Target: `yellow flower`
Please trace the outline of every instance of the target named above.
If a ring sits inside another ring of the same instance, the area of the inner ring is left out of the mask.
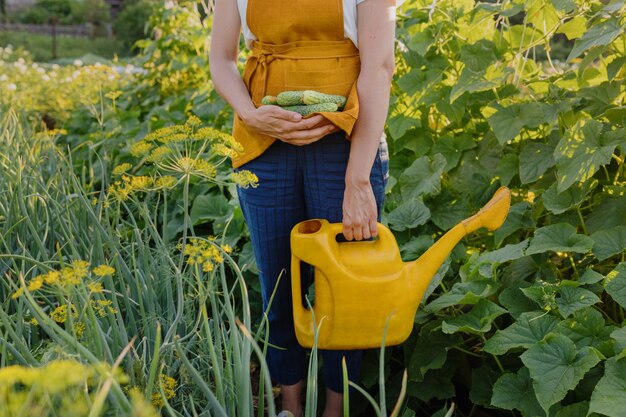
[[[131,146],[130,152],[133,156],[138,157],[143,156],[149,153],[153,147],[153,145],[144,141],[139,141],[137,142]]]
[[[67,306],[65,305],[61,305],[63,306],[58,306],[50,315],[51,318],[55,321],[59,323],[63,323],[66,321],[67,317]]]
[[[147,158],[148,161],[153,162],[158,162],[162,161],[165,157],[166,156],[172,152],[172,151],[168,146],[162,145],[163,146],[159,146],[153,150],[151,154]]]
[[[175,389],[177,385],[177,381],[173,378],[169,376],[164,374],[159,374],[159,383],[165,395],[166,399],[170,399],[176,396]],[[158,407],[163,407],[164,403],[160,393],[158,391],[153,394],[151,399],[153,404]]]
[[[189,126],[195,127],[196,126],[202,123],[200,119],[196,116],[194,115],[190,115],[187,120],[185,124]]]
[[[227,244],[222,244],[221,246],[222,250],[227,253],[231,253],[232,252],[232,248]]]
[[[132,166],[130,163],[122,163],[114,168],[112,172],[113,175],[118,176],[129,170]]]
[[[102,283],[98,282],[92,282],[88,284],[88,286],[89,290],[93,293],[102,293],[103,291],[103,287]]]
[[[194,170],[198,173],[207,177],[212,178],[216,176],[217,170],[214,165],[206,160],[202,159],[197,159],[194,163]]]
[[[115,269],[109,265],[103,264],[92,269],[92,272],[97,276],[104,277],[102,276],[112,275],[115,273]]]
[[[111,91],[105,94],[105,97],[110,98],[108,99],[114,100],[118,98],[118,97],[122,95],[122,91],[118,90],[114,90],[116,91]]]
[[[176,183],[176,179],[174,177],[167,175],[168,176],[163,176],[156,179],[155,182],[155,186],[161,188],[169,188],[173,187]]]
[[[255,174],[250,171],[246,170],[242,170],[240,171],[231,173],[231,177],[234,182],[238,185],[243,188],[247,188],[251,185],[255,189],[258,185],[258,178]]]
[[[74,322],[74,329],[78,337],[80,337],[83,335],[85,328],[85,324],[82,322]]]
[[[72,260],[71,263],[75,276],[81,279],[88,275],[89,270],[88,270],[90,265],[88,261],[80,260]]]
[[[60,276],[61,278],[61,273],[58,271],[51,271],[46,274],[46,275],[44,279],[47,284],[54,284],[58,283]]]
[[[30,281],[27,287],[28,291],[35,291],[41,288],[44,282],[44,276],[43,274],[37,276]]]
[[[17,289],[11,296],[12,299],[16,299],[24,292],[23,287],[21,287]]]
[[[32,317],[34,318],[32,318],[27,322],[35,326],[38,326],[39,324],[39,323],[36,318]]]

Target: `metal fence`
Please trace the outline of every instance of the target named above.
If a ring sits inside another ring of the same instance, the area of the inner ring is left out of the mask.
[[[0,22],[0,31],[23,31],[32,33],[36,33],[52,35],[53,31],[53,26],[48,24],[33,24],[11,23],[6,23]],[[55,25],[54,30],[57,35],[86,36],[90,36],[92,32],[92,26],[87,24],[88,25]]]

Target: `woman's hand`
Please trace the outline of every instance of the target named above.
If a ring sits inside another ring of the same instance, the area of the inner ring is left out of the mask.
[[[243,115],[242,118],[246,124],[261,133],[278,139],[287,143],[300,146],[312,143],[331,133],[338,131],[340,129],[327,119],[320,115],[314,115],[309,118],[303,118],[299,113],[286,110],[274,105],[263,105]]]
[[[348,183],[347,181],[344,193],[343,204],[343,235],[348,240],[357,240],[368,239],[377,235],[377,207],[371,184],[367,181]]]

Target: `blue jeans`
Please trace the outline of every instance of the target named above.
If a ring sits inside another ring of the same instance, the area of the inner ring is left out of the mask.
[[[284,271],[268,313],[269,325],[269,343],[284,349],[268,348],[266,359],[272,379],[282,385],[293,385],[304,378],[306,366],[306,350],[297,343],[293,322],[290,268],[291,255],[290,246],[290,232],[294,225],[301,221],[313,218],[324,218],[331,222],[342,222],[343,214],[342,206],[345,187],[345,174],[351,145],[343,131],[337,131],[309,145],[297,146],[277,140],[261,155],[235,170],[248,170],[256,174],[259,180],[258,187],[245,189],[237,187],[238,197],[249,231],[260,278],[264,310],[266,309],[280,273]],[[343,392],[341,358],[346,356],[349,379],[355,381],[359,380],[362,351],[319,350],[322,357],[325,385],[335,392]],[[386,138],[383,133],[371,172],[370,180],[375,197],[380,221],[385,187],[388,175],[388,155]]]

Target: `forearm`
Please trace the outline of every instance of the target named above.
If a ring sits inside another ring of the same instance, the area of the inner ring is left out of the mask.
[[[228,102],[237,114],[240,117],[245,121],[248,114],[255,109],[254,104],[239,72],[235,61],[222,58],[213,58],[210,62],[210,67],[211,77],[216,90],[221,97]]]
[[[346,184],[368,184],[370,173],[384,128],[389,105],[390,87],[393,71],[382,66],[361,72],[357,81],[357,90],[359,101],[359,115],[352,132],[350,154],[346,174]]]

